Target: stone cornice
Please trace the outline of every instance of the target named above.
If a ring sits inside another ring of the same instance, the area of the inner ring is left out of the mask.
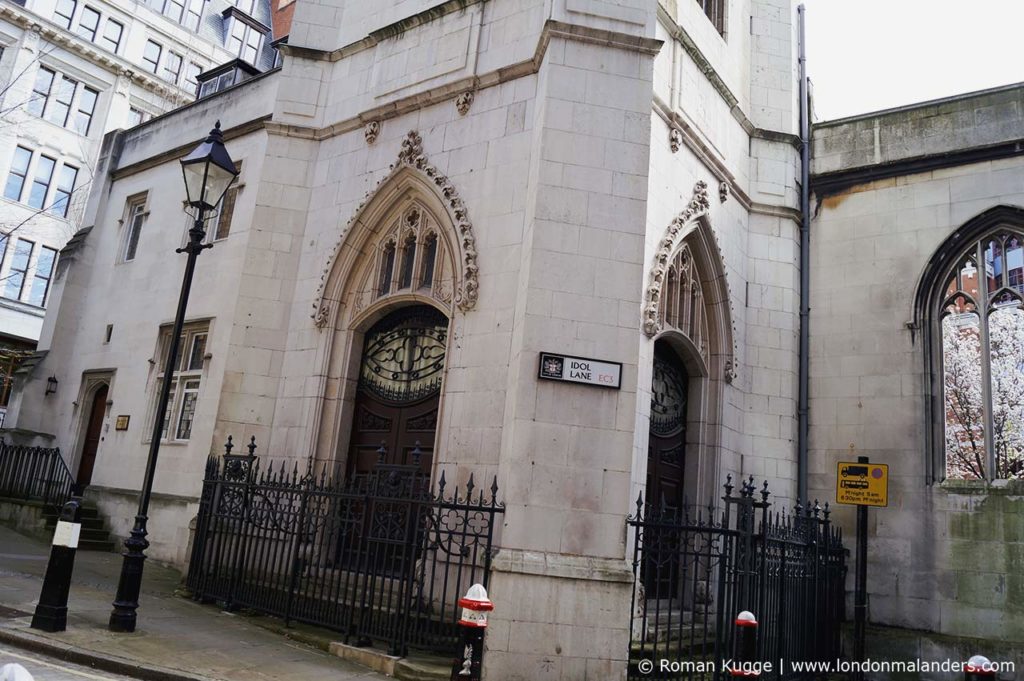
[[[116,168],[110,172],[112,180],[118,180],[123,178],[162,164],[179,160],[203,140],[199,137],[188,141],[180,145],[126,166]],[[268,127],[269,114],[223,130],[224,141],[228,141]]]
[[[1024,155],[1024,138],[990,145],[924,155],[887,162],[866,164],[825,173],[812,173],[810,180],[810,189],[819,199],[846,191],[850,188],[879,180],[928,172],[935,170],[1001,159]]]
[[[450,0],[442,4],[410,16],[374,31],[362,39],[333,50],[324,50],[287,44],[283,44],[279,48],[283,54],[311,60],[335,62],[375,46],[382,41],[399,35],[419,26],[441,18],[453,12],[462,10],[488,0]]]
[[[126,60],[101,49],[58,26],[11,3],[0,3],[0,19],[5,19],[25,30],[37,31],[41,38],[60,46],[116,75],[128,77],[131,81],[151,92],[177,103],[188,102],[191,98],[183,89],[169,85],[164,81],[137,70],[137,66]]]
[[[655,55],[662,45],[661,41],[627,34],[548,20],[543,29],[533,56],[528,59],[495,69],[486,73],[459,79],[428,90],[391,101],[344,120],[319,128],[298,125],[275,123],[268,124],[268,133],[320,141],[361,128],[371,121],[382,122],[431,105],[454,99],[463,93],[489,87],[537,73],[540,69],[552,38],[597,44]],[[371,37],[334,51],[328,52],[292,46],[282,46],[288,55],[323,61],[335,61],[342,58],[341,53],[347,50],[346,56],[377,44]]]

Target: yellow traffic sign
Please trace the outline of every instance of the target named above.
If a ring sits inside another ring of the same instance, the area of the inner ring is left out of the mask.
[[[857,505],[885,507],[887,503],[888,465],[884,464],[849,462],[839,462],[837,471],[836,494],[837,503]]]

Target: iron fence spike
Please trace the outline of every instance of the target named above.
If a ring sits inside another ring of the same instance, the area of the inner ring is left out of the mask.
[[[233,447],[233,439],[231,435],[227,435],[227,440],[224,446],[225,452],[226,455],[230,455]]]

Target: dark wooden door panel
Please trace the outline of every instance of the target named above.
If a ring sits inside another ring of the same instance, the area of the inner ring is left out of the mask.
[[[90,483],[98,447],[102,434],[102,428],[107,405],[108,387],[103,384],[96,392],[91,403],[88,422],[76,479],[77,484],[83,487]]]

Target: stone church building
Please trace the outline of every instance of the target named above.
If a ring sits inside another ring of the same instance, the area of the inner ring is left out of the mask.
[[[321,462],[341,477],[365,471],[382,455],[455,482],[496,477],[505,507],[489,589],[495,602],[485,662],[489,679],[621,679],[628,655],[633,554],[625,522],[640,493],[673,506],[716,504],[727,475],[768,481],[777,508],[791,507],[800,495],[834,501],[835,461],[866,454],[892,467],[890,506],[872,513],[871,621],[906,628],[908,645],[960,652],[960,636],[1024,642],[1020,572],[1021,510],[1011,482],[945,482],[941,332],[949,268],[997,230],[1007,254],[1024,225],[1023,91],[1013,88],[815,126],[810,186],[802,184],[798,12],[789,0],[414,0],[297,2],[282,67],[107,138],[83,228],[62,252],[37,360],[25,369],[9,417],[10,436],[59,448],[119,535],[130,528],[154,418],[165,422],[150,523],[150,558],[184,566],[207,458],[226,442],[256,439],[263,457]],[[161,374],[181,278],[187,217],[179,161],[219,119],[240,175],[208,229],[211,248],[198,259],[179,366],[169,378]],[[538,379],[541,352],[619,365],[619,387]],[[810,191],[808,396],[810,424],[801,429],[801,192]],[[156,415],[156,391],[164,378],[173,382],[169,413]],[[1015,477],[998,453],[980,478]],[[1018,301],[1021,288],[1004,280],[995,291]],[[833,515],[852,535],[852,508]]]

